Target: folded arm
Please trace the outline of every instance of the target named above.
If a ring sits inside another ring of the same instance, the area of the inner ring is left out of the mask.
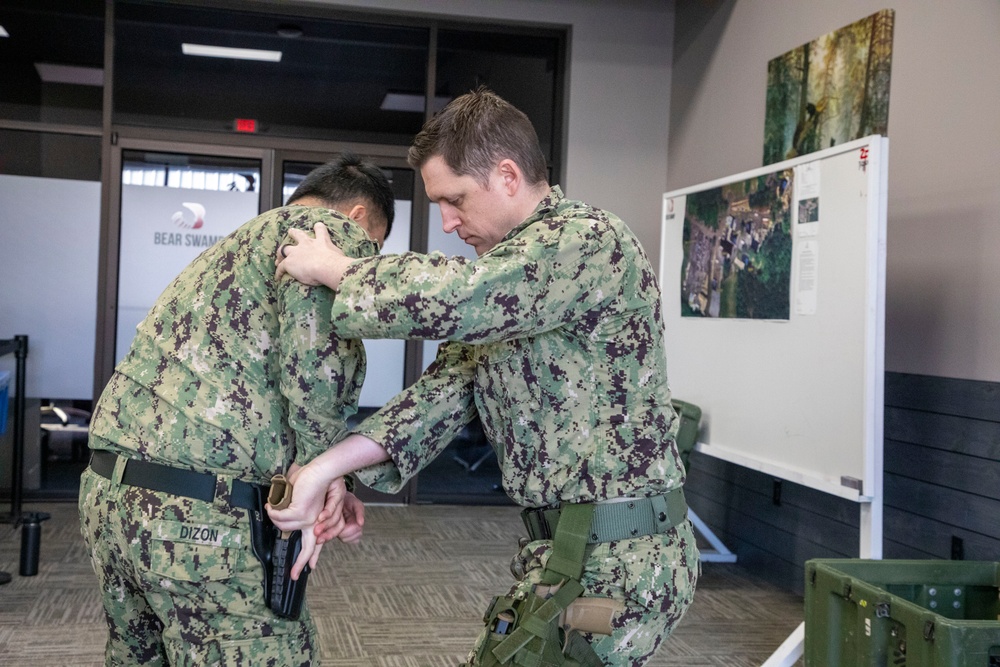
[[[389,455],[379,444],[364,436],[352,434],[292,474],[291,481],[293,485],[292,501],[286,509],[278,510],[268,507],[268,512],[275,526],[281,530],[303,530],[303,549],[293,568],[292,577],[296,579],[306,563],[315,564],[319,546],[313,528],[324,509],[330,523],[324,526],[323,534],[326,539],[343,535],[344,541],[356,541],[360,536],[360,528],[363,523],[363,508],[357,498],[347,492],[344,483],[344,475],[358,469],[387,460]]]

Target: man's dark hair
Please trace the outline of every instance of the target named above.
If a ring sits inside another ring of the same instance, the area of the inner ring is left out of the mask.
[[[440,155],[451,170],[458,175],[472,175],[481,185],[485,186],[494,167],[503,159],[511,159],[519,166],[529,184],[534,185],[547,181],[547,166],[534,127],[526,115],[508,102],[485,87],[480,88],[455,99],[428,121],[416,136],[408,152],[408,163],[418,170],[432,157]]]
[[[388,237],[394,218],[394,196],[390,185],[385,175],[378,166],[351,153],[345,151],[340,156],[313,170],[306,176],[289,198],[289,203],[308,197],[315,197],[321,200],[327,207],[336,209],[358,199],[366,200],[374,209],[374,213],[385,222],[385,236]]]

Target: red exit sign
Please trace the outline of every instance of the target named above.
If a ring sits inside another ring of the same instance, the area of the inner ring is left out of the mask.
[[[246,133],[255,133],[257,130],[257,121],[254,119],[250,119],[236,118],[234,126],[236,131]]]

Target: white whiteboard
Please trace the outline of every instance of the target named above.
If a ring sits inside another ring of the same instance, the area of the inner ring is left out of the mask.
[[[700,406],[703,412],[699,452],[862,503],[881,496],[884,350],[884,314],[887,138],[872,136],[798,158],[665,194],[663,202],[660,273],[663,299],[669,381],[674,397]],[[789,320],[763,320],[681,317],[681,285],[684,203],[688,195],[793,167],[793,202],[803,169],[818,179],[819,223],[811,226],[798,224],[798,206],[792,206],[792,284]],[[802,244],[809,244],[815,263],[814,292],[798,292]]]

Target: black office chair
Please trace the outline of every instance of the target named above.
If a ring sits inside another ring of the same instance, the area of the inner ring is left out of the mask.
[[[40,423],[41,473],[43,486],[48,485],[50,481],[50,468],[55,465],[68,464],[75,466],[86,462],[88,455],[88,431],[91,414],[89,411],[65,405],[50,404],[40,407]]]
[[[672,399],[672,404],[680,419],[680,426],[675,441],[685,471],[689,470],[689,457],[696,445],[700,426],[702,411],[699,407],[690,403],[676,399]]]
[[[672,399],[672,404],[681,421],[675,441],[681,461],[685,471],[689,470],[689,457],[697,444],[702,414],[700,407],[690,403],[676,399]],[[732,553],[689,506],[688,517],[696,531],[710,543],[713,549],[701,549],[701,561],[734,563],[737,559],[736,555]]]
[[[480,420],[477,418],[464,428],[454,442],[452,459],[470,473],[475,472],[483,463],[496,456],[492,446],[486,440]]]

